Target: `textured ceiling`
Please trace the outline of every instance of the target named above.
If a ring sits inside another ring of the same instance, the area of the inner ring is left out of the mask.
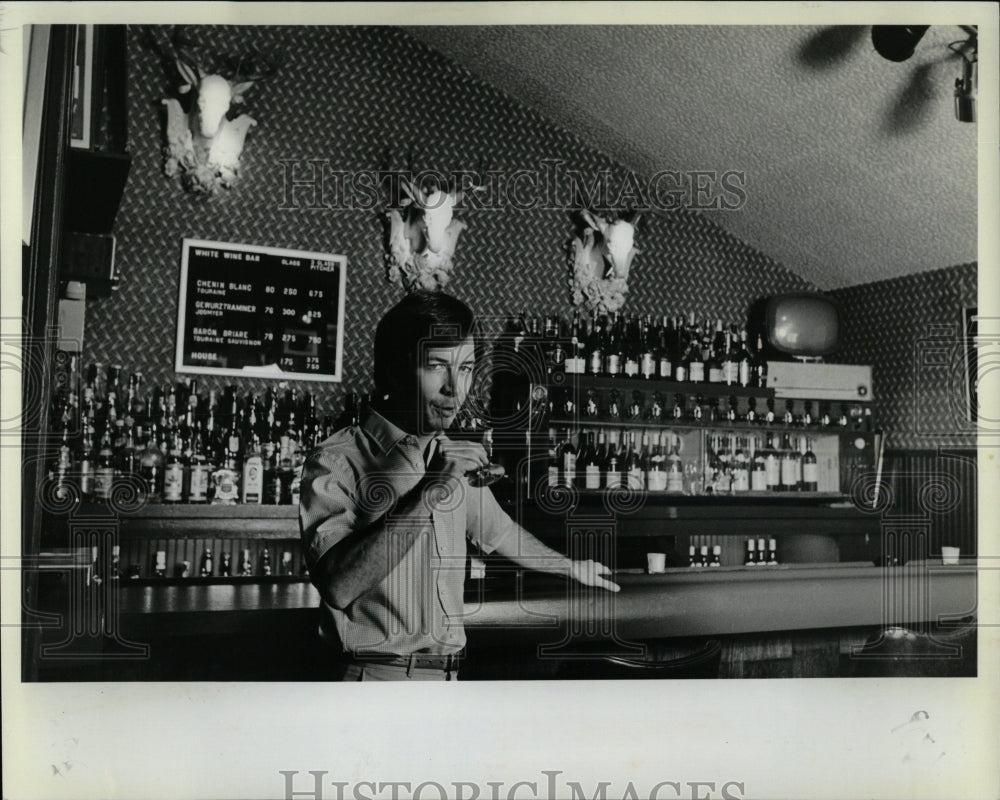
[[[745,170],[747,202],[739,211],[706,211],[716,223],[823,289],[838,288],[977,260],[976,125],[956,121],[951,93],[961,66],[946,44],[965,37],[958,27],[931,26],[910,60],[899,64],[883,60],[872,48],[869,28],[772,26],[450,26],[406,28],[411,34],[497,88],[563,126],[645,178],[662,170]]]

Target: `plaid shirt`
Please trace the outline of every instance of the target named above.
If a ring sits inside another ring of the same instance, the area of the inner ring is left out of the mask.
[[[419,651],[446,655],[463,649],[466,638],[462,619],[467,536],[487,554],[516,529],[516,524],[501,508],[489,490],[470,487],[466,481],[453,481],[454,492],[427,492],[416,503],[398,504],[398,499],[411,492],[425,474],[423,447],[428,441],[406,433],[372,410],[360,425],[338,431],[309,456],[303,469],[299,513],[302,539],[310,563],[316,563],[329,549],[353,532],[387,529],[409,536],[416,527],[418,534],[400,562],[387,570],[383,579],[341,611],[322,601],[321,635],[329,636],[332,625],[347,652],[407,655]]]

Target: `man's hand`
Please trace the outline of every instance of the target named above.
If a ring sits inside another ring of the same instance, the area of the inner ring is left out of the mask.
[[[615,592],[620,591],[619,585],[600,576],[611,574],[611,570],[602,564],[591,560],[577,560],[571,562],[570,577],[585,585],[600,587]]]
[[[439,439],[437,443],[437,448],[428,468],[431,472],[442,472],[460,477],[489,463],[484,447],[476,442]]]

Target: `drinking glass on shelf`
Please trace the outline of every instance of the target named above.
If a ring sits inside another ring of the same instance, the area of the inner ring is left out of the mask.
[[[701,495],[705,493],[705,478],[704,471],[701,465],[695,461],[687,461],[684,466],[684,472],[685,490],[688,495]]]

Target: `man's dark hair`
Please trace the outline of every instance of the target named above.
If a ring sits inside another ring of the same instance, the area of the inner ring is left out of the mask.
[[[471,309],[459,299],[441,292],[418,290],[408,294],[382,317],[376,329],[374,344],[374,376],[376,397],[380,398],[400,386],[399,380],[406,380],[408,389],[423,350],[429,347],[458,345],[472,334],[478,355],[479,346],[476,319]]]

